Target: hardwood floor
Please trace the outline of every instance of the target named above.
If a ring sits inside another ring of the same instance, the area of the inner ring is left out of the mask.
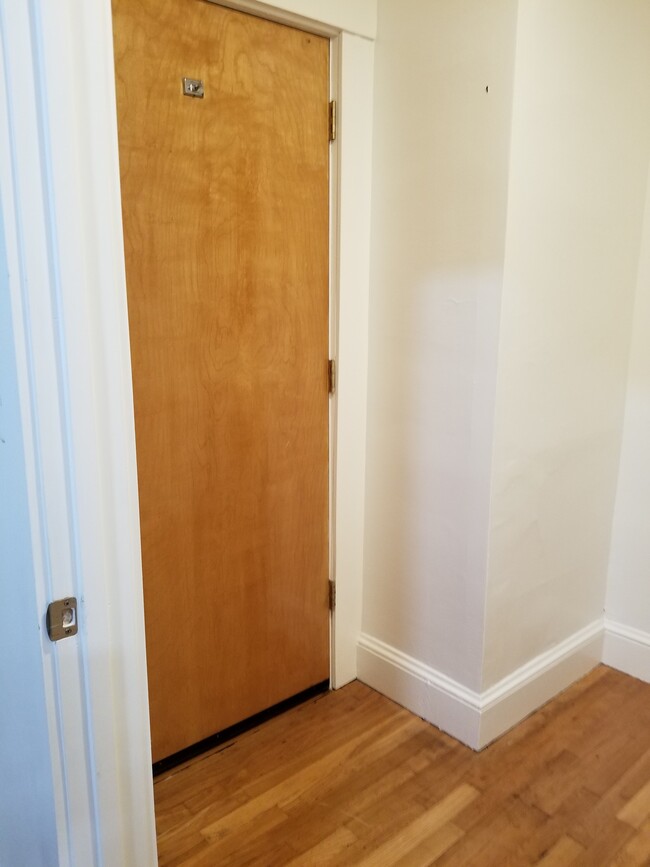
[[[261,865],[365,865],[504,867],[583,865],[650,865],[650,685],[601,666],[478,755],[359,682],[301,706],[155,780],[160,865]]]

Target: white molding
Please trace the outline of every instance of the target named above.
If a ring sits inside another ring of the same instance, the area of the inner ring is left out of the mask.
[[[332,686],[338,688],[357,677],[357,642],[361,631],[362,587],[364,543],[369,301],[370,289],[370,246],[374,44],[365,39],[344,32],[336,42],[334,58],[340,91],[338,148],[334,152],[333,174],[339,189],[333,199],[338,211],[332,217],[335,230],[332,241],[332,252],[336,262],[332,269],[334,288],[332,309],[337,321],[330,328],[336,339],[337,387],[333,421],[335,452],[333,463],[333,520],[331,526],[333,551],[332,568],[337,590],[337,603],[332,620]]]
[[[324,36],[332,36],[344,32],[372,40],[376,38],[377,20],[377,0],[300,0],[269,0],[265,2],[258,0],[209,0],[221,5]]]
[[[65,373],[67,396],[67,455],[71,470],[69,511],[74,517],[78,589],[83,615],[84,676],[86,685],[81,736],[92,762],[93,805],[88,827],[95,839],[95,860],[82,863],[140,865],[156,864],[156,852],[146,671],[138,508],[128,332],[121,223],[110,2],[94,0],[80,8],[75,0],[62,0],[55,6],[41,4],[43,21],[41,43],[49,124],[43,147],[50,171],[54,228],[52,246],[60,273],[60,367]],[[74,744],[67,739],[62,750],[64,762],[74,755]],[[83,833],[83,822],[72,823]]]
[[[603,619],[599,619],[593,622],[518,669],[495,685],[483,692],[481,696],[481,719],[479,748],[483,748],[586,674],[599,664],[602,658],[603,630]]]
[[[6,249],[11,317],[11,329],[14,339],[28,502],[36,603],[39,612],[43,611],[48,596],[49,582],[44,555],[42,518],[41,477],[38,457],[36,415],[34,403],[34,369],[28,331],[26,327],[29,279],[34,276],[34,269],[42,266],[43,246],[39,220],[35,227],[34,248],[27,262],[25,221],[33,218],[23,197],[16,188],[22,179],[18,158],[25,137],[31,138],[35,128],[35,118],[31,111],[24,111],[17,120],[15,102],[11,99],[12,89],[11,71],[15,64],[11,52],[22,54],[29,43],[27,9],[15,6],[8,11],[4,2],[0,2],[0,204]],[[59,677],[57,655],[45,653],[46,645],[44,640],[43,668],[45,701],[50,746],[52,783],[57,832],[58,863],[65,866],[70,860],[66,781],[58,749],[60,735],[58,713]],[[22,80],[22,87],[33,97],[32,76]],[[29,204],[34,205],[33,196],[28,196]]]
[[[605,619],[605,635],[602,660],[604,664],[646,682],[650,682],[650,633],[627,626],[618,622]]]
[[[125,308],[120,291],[123,285],[117,158],[110,117],[115,123],[110,6],[101,0],[78,8],[76,0],[63,0],[55,6],[23,0],[1,1],[7,125],[11,137],[8,155],[3,141],[0,186],[5,217],[27,476],[36,591],[42,629],[47,602],[73,593],[79,600],[79,635],[55,645],[43,637],[43,657],[60,865],[152,865],[156,863],[141,586],[130,375]],[[119,234],[119,248],[110,246]]]
[[[362,633],[358,645],[358,676],[360,680],[474,749],[479,749],[480,723],[480,696],[457,682],[423,663],[371,636]]]
[[[297,29],[329,38],[337,36],[341,33],[341,28],[326,24],[299,14],[289,12],[271,5],[253,0],[208,0],[212,3],[270,21],[290,26]]]
[[[87,748],[85,709],[87,686],[83,634],[71,641],[53,646],[44,635],[44,614],[47,603],[54,598],[79,592],[79,578],[75,544],[75,511],[70,499],[71,467],[67,450],[66,370],[60,354],[61,322],[60,276],[53,243],[54,223],[50,172],[43,145],[47,137],[47,95],[43,87],[43,55],[37,39],[42,31],[42,17],[34,6],[22,1],[0,4],[3,51],[2,113],[7,137],[3,136],[0,164],[0,189],[6,234],[18,384],[20,398],[36,596],[43,639],[42,650],[58,840],[58,861],[62,866],[72,862],[95,864],[95,845],[92,815],[95,793],[92,759]],[[76,761],[65,763],[63,748],[68,746]]]
[[[600,618],[518,669],[482,693],[472,691],[438,671],[369,635],[362,634],[358,647],[358,678],[474,749],[482,749],[597,665],[601,661],[603,630],[603,622]]]

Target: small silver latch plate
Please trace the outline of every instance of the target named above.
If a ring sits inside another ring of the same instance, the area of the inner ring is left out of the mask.
[[[196,98],[204,98],[204,85],[202,80],[195,79],[184,77],[183,80],[183,93],[184,95]]]
[[[69,597],[53,602],[48,606],[46,620],[48,635],[51,641],[55,641],[75,635],[78,631],[77,614],[77,599],[74,597]]]

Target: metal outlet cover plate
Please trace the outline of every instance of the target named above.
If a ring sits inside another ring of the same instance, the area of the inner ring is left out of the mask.
[[[48,635],[51,641],[57,641],[74,635],[78,633],[77,600],[75,597],[68,597],[53,602],[48,606],[46,620]]]

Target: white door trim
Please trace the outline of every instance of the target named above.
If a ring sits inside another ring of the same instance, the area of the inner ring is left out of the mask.
[[[26,306],[35,302],[34,293],[28,298],[28,287],[48,285],[43,276],[47,272],[44,218],[39,202],[40,183],[24,176],[25,166],[18,160],[24,144],[36,139],[37,121],[33,110],[35,85],[30,68],[21,83],[26,99],[25,109],[19,112],[12,94],[14,89],[11,74],[16,62],[13,52],[21,54],[29,40],[29,20],[26,8],[15,6],[8,8],[7,2],[0,2],[0,202],[7,259],[12,332],[14,337],[29,509],[31,543],[34,574],[40,576],[36,583],[36,595],[39,611],[43,611],[51,582],[52,568],[46,557],[43,478],[38,457],[40,452],[35,406],[36,374],[26,323]],[[59,862],[68,863],[69,858],[65,777],[59,759],[58,732],[59,659],[55,652],[48,653],[47,644],[43,640],[43,665],[56,820]]]
[[[73,594],[79,599],[79,635],[55,645],[43,637],[43,656],[61,865],[155,864],[155,854],[142,613],[136,476],[133,445],[130,373],[121,288],[124,283],[121,252],[110,245],[119,227],[119,200],[111,201],[111,129],[101,111],[111,97],[110,9],[99,3],[83,9],[73,0],[54,5],[27,0],[4,0],[2,7],[5,100],[11,150],[2,164],[2,200],[11,238],[11,299],[17,325],[18,371],[24,433],[37,596],[44,636],[44,611],[50,600]]]
[[[119,182],[110,0],[58,0],[0,0],[4,63],[0,110],[7,114],[11,137],[0,144],[0,186],[9,246],[12,300],[30,491],[30,508],[38,600],[43,614],[48,600],[73,593],[80,599],[80,636],[52,645],[44,638],[44,661],[62,865],[154,865],[156,861],[148,715],[135,450]],[[373,43],[344,31],[334,38],[333,65],[340,97],[337,191],[335,258],[339,382],[335,418],[337,449],[333,490],[337,530],[333,540],[339,607],[333,626],[333,682],[336,687],[356,677],[356,643],[360,633],[365,449]],[[286,0],[294,16],[302,0]],[[310,13],[319,5],[313,0],[303,0]],[[322,21],[330,33],[337,22]]]

